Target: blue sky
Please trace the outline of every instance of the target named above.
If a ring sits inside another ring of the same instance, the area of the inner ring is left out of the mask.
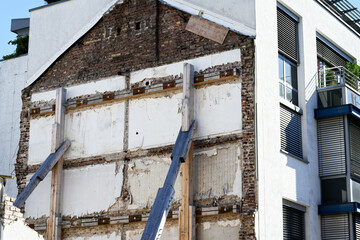
[[[0,59],[2,59],[2,56],[13,53],[16,47],[8,44],[9,41],[15,39],[16,35],[10,31],[11,19],[18,18],[26,18],[30,16],[30,14],[28,10],[36,7],[41,6],[47,4],[42,0],[1,0],[0,7]],[[354,6],[360,9],[360,0],[349,0]]]
[[[18,18],[26,18],[31,16],[28,10],[36,7],[41,6],[47,3],[42,0],[0,0],[0,58],[1,60],[3,55],[7,55],[13,53],[15,50],[15,46],[9,45],[8,46],[8,42],[16,38],[16,34],[12,33],[10,30],[11,23],[11,19]]]

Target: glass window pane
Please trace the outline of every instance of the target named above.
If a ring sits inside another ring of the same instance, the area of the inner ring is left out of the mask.
[[[285,93],[284,86],[284,85],[280,83],[279,84],[279,95],[283,98],[285,98],[284,93],[285,95],[284,91]]]
[[[290,88],[286,87],[286,99],[291,102],[292,102],[292,90]]]
[[[291,85],[291,81],[292,83],[291,79],[292,75],[291,68],[292,66],[287,62],[285,62],[285,79],[287,83]]]
[[[279,67],[279,79],[280,81],[284,81],[284,61],[280,56],[279,59],[279,63],[278,61]]]
[[[298,89],[297,78],[297,67],[292,65],[291,68],[291,85],[294,89]]]

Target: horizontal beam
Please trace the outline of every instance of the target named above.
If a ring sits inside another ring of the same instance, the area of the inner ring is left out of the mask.
[[[19,208],[23,206],[23,205],[27,199],[31,194],[39,183],[43,180],[52,169],[53,167],[63,155],[68,148],[69,148],[71,144],[69,140],[65,140],[60,146],[56,151],[56,152],[49,155],[41,166],[31,178],[29,183],[17,198],[13,205]]]

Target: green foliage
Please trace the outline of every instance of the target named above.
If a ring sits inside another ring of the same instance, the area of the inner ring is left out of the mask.
[[[359,64],[358,66],[356,62],[350,63],[352,62],[347,62],[347,69],[355,75],[355,76],[360,77],[360,67]]]
[[[16,45],[16,48],[15,53],[3,56],[3,60],[13,58],[19,56],[28,52],[28,49],[29,35],[24,36],[20,35],[18,35],[16,39],[8,42],[9,45]]]

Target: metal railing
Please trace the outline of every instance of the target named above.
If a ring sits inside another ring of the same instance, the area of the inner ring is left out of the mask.
[[[342,66],[338,66],[340,67],[335,67],[329,68],[325,67],[319,70],[318,73],[318,85],[317,83],[318,88],[323,88],[331,86],[341,85],[345,85],[353,89],[354,90],[359,91],[360,88],[359,83],[360,85],[360,80],[359,78],[344,67]]]

